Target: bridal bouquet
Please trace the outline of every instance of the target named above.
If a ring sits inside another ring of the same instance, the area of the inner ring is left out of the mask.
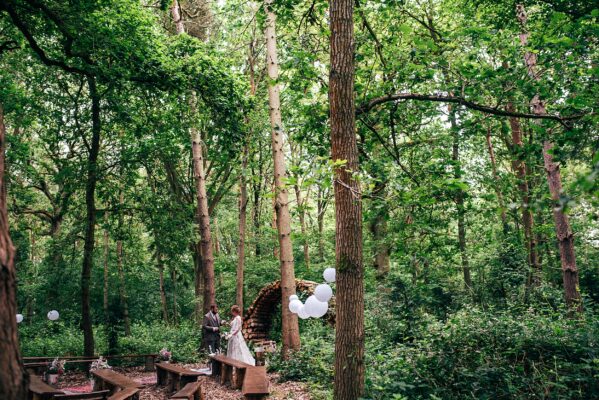
[[[231,336],[230,332],[226,331],[223,331],[222,326],[221,329],[220,337],[225,340],[229,340],[229,339]]]

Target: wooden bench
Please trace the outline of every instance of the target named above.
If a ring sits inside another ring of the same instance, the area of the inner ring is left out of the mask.
[[[225,385],[226,383],[230,383],[233,389],[240,389],[242,386],[247,368],[252,367],[251,365],[231,358],[221,354],[210,356],[213,361],[213,369],[212,374],[216,376],[220,375],[220,381],[221,385]]]
[[[101,390],[103,391],[98,391],[83,393],[70,393],[60,394],[54,395],[53,400],[108,400],[109,390]]]
[[[253,366],[247,369],[243,383],[242,392],[246,399],[261,399],[269,395],[269,382],[266,373],[266,366]]]
[[[140,388],[130,387],[129,387],[115,393],[108,398],[108,400],[135,400],[139,398],[139,396]]]
[[[56,395],[63,394],[63,392],[49,385],[42,381],[41,377],[34,375],[30,375],[29,387],[28,388],[29,394],[28,396],[29,400],[45,400],[52,399]]]
[[[111,395],[129,388],[141,389],[145,387],[145,385],[139,383],[121,374],[109,369],[100,369],[91,371],[95,379],[93,390],[109,390]],[[130,396],[133,400],[137,400],[139,389],[136,393]]]
[[[191,383],[197,381],[198,377],[206,375],[206,374],[202,372],[192,371],[179,365],[167,363],[156,363],[157,385],[162,386],[167,386],[169,392],[179,391],[184,386],[188,383]]]
[[[157,354],[130,354],[128,355],[113,355],[103,356],[103,358],[108,359],[137,358],[144,358],[145,371],[154,371],[154,366]],[[90,364],[101,356],[88,357],[84,356],[63,356],[58,359],[64,360],[68,363],[79,363]],[[24,357],[23,359],[25,364],[48,363],[57,357]]]
[[[192,382],[185,385],[183,389],[171,396],[171,399],[177,399],[198,400],[204,400],[204,397],[201,388],[200,382]]]

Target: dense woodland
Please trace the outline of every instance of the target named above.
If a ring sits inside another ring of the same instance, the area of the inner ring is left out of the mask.
[[[282,351],[268,362],[282,379],[308,382],[313,399],[590,399],[599,397],[599,47],[599,5],[591,0],[311,0],[305,1],[105,0],[0,0],[0,398],[25,398],[20,356],[119,354],[155,352],[166,345],[180,362],[201,359],[199,321],[213,301],[225,312],[234,303],[247,310],[262,287],[281,279],[282,301],[270,335]],[[336,267],[335,327],[318,319],[300,320],[287,309],[295,278],[319,282],[326,267]],[[58,310],[61,318],[52,324],[45,318],[48,310]],[[23,313],[24,321],[17,326],[14,316]]]

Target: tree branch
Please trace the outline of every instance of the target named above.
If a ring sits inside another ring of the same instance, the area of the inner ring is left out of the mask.
[[[440,94],[435,94],[429,95],[425,94],[405,93],[397,93],[378,97],[362,104],[356,108],[356,114],[357,116],[370,111],[379,105],[389,102],[396,102],[402,100],[411,100],[450,103],[459,104],[467,108],[483,112],[488,114],[505,117],[511,117],[529,119],[543,119],[556,121],[563,125],[568,126],[568,122],[581,118],[585,114],[580,114],[569,116],[564,116],[548,114],[539,115],[535,114],[512,112],[496,107],[487,106],[476,103],[459,96]]]

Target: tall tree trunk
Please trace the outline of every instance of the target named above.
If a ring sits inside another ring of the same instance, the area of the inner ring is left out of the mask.
[[[514,153],[514,159],[512,163],[518,182],[518,188],[521,198],[522,222],[527,249],[528,257],[528,262],[530,270],[526,288],[530,288],[534,284],[538,284],[540,279],[540,265],[538,261],[537,244],[533,233],[534,225],[533,215],[530,209],[531,201],[530,191],[528,181],[526,164],[523,156],[524,147],[522,139],[522,131],[519,119],[515,118],[510,118],[509,120],[512,137],[512,146]],[[511,102],[505,107],[509,112],[514,112],[515,108]]]
[[[574,236],[570,226],[568,216],[564,213],[563,206],[559,203],[562,192],[561,173],[558,165],[554,160],[552,155],[554,145],[547,137],[543,144],[543,157],[550,194],[553,201],[553,214],[557,238],[559,246],[565,297],[566,304],[580,312],[582,311],[582,304],[579,289],[579,279],[574,248]],[[526,49],[529,34],[526,30],[527,15],[523,5],[519,4],[516,7],[517,16],[522,28],[522,32],[519,37],[522,47]],[[537,57],[535,52],[525,51],[524,59],[529,75],[536,81],[540,80],[536,67]],[[546,115],[545,105],[537,93],[530,102],[533,113],[540,115]]]
[[[272,230],[278,233],[277,222],[277,199],[276,195],[277,191],[276,185],[273,180],[272,191],[273,195],[272,200],[271,226]],[[278,235],[276,240],[273,246],[273,258],[280,258],[280,250],[278,240]]]
[[[203,299],[203,312],[205,313],[209,311],[211,305],[215,303],[214,261],[211,230],[208,203],[207,192],[204,168],[204,159],[201,144],[200,136],[194,127],[192,130],[192,147],[194,176],[196,185],[197,205],[197,213],[199,217],[201,256],[202,273],[204,278]]]
[[[325,215],[327,202],[325,198],[325,191],[320,184],[318,187],[317,212],[318,240],[318,255],[320,261],[324,261],[324,239],[323,235],[324,227],[324,217]]]
[[[294,187],[298,209],[299,218],[300,222],[300,226],[303,239],[303,248],[304,260],[307,271],[310,269],[309,242],[307,229],[306,222],[306,212],[305,208],[308,201],[308,196],[304,199],[302,198],[301,191],[299,184],[295,184]]]
[[[330,5],[330,23],[331,27],[329,93],[331,136],[331,153],[333,162],[346,161],[345,165],[335,168],[334,174],[335,178],[334,184],[336,224],[336,322],[334,399],[339,400],[356,400],[363,394],[365,369],[364,358],[364,289],[363,282],[364,274],[362,254],[363,243],[362,236],[362,227],[361,188],[355,176],[359,171],[355,121],[354,92],[354,55],[353,0],[331,0]]]
[[[240,175],[240,179],[239,186],[240,190],[239,199],[239,228],[238,257],[238,261],[236,275],[236,302],[242,313],[244,309],[243,305],[244,285],[244,273],[245,251],[246,222],[247,216],[247,207],[248,201],[246,180],[245,179],[245,174],[247,170],[248,158],[248,149],[247,142],[244,146],[244,152],[242,162],[242,171]]]
[[[9,234],[9,224],[7,208],[7,180],[5,174],[6,128],[5,128],[3,107],[0,103],[0,305],[0,356],[0,398],[5,399],[26,400],[28,380],[20,354],[17,325],[15,316],[17,312],[16,295],[16,274],[14,263],[16,252]]]
[[[266,26],[265,30],[267,53],[266,61],[269,80],[268,90],[269,98],[272,146],[274,167],[275,207],[280,251],[279,252],[280,257],[282,308],[282,331],[283,355],[286,356],[290,350],[297,350],[300,346],[298,319],[297,315],[289,311],[289,297],[296,293],[293,251],[292,247],[290,217],[288,205],[288,193],[285,186],[286,172],[285,160],[283,151],[284,135],[281,118],[278,77],[278,67],[275,24],[276,18],[272,8],[272,0],[267,0],[265,4],[266,18]]]
[[[201,241],[192,244],[192,256],[194,264],[194,283],[195,305],[195,318],[197,323],[200,324],[202,320],[204,313],[203,299],[204,293],[204,274],[202,256],[202,250]]]
[[[491,165],[493,178],[495,182],[494,188],[498,199],[499,206],[501,211],[500,213],[504,235],[508,232],[509,227],[507,221],[507,217],[506,213],[505,204],[501,190],[498,186],[500,180],[498,175],[494,150],[492,142],[491,133],[491,128],[487,126],[486,141],[487,145],[487,149],[489,154]]]
[[[171,272],[171,277],[173,284],[173,324],[175,325],[177,324],[178,316],[177,295],[177,276],[176,271],[174,268]]]
[[[124,224],[122,210],[119,210],[118,232],[119,236],[116,244],[117,262],[117,268],[119,279],[119,291],[125,331],[125,336],[130,336],[131,332],[131,326],[129,314],[128,299],[125,280],[123,263],[124,259],[123,248],[123,239],[122,241]],[[124,196],[122,192],[119,195],[119,203],[121,209],[124,202]]]
[[[389,217],[389,212],[386,204],[379,204],[375,207],[374,214],[369,225],[369,229],[373,237],[374,245],[374,251],[373,264],[379,279],[385,277],[388,273],[390,269],[390,256],[391,250],[387,242],[387,221]],[[379,200],[372,200],[376,202]]]
[[[105,322],[107,322],[109,317],[109,273],[109,236],[108,231],[106,228],[104,231],[104,259],[103,282],[103,307]]]
[[[91,109],[92,113],[92,138],[89,150],[87,165],[87,175],[85,196],[86,206],[86,221],[83,260],[82,267],[81,282],[82,320],[82,327],[84,339],[84,355],[91,358],[94,354],[94,342],[90,303],[90,285],[91,273],[93,266],[93,259],[95,236],[96,215],[95,202],[95,192],[98,176],[98,167],[97,162],[100,149],[101,124],[100,115],[100,97],[97,91],[96,82],[94,77],[88,75],[87,79],[92,105]]]
[[[205,313],[209,311],[211,305],[215,303],[214,262],[212,236],[210,223],[203,152],[202,147],[202,142],[200,134],[196,128],[192,127],[191,132],[192,154],[194,178],[196,192],[197,208],[197,217],[201,239],[200,242],[200,257],[196,257],[195,273],[196,289],[196,319],[201,323],[201,318],[200,308]],[[174,0],[171,9],[173,20],[176,24],[177,34],[181,34],[185,31],[179,8],[178,0]],[[203,275],[203,290],[202,309],[198,301],[198,291],[200,279],[199,272]],[[189,102],[190,107],[195,113],[196,107],[196,95],[192,92]]]
[[[461,263],[465,285],[467,289],[472,289],[472,284],[466,242],[465,208],[464,202],[465,192],[461,189],[456,189],[455,200],[457,213],[458,233],[458,246],[461,258]],[[462,171],[459,156],[459,127],[457,126],[455,109],[450,104],[449,109],[449,116],[453,138],[452,149],[452,160],[454,163],[454,176],[456,180],[460,180],[462,176]]]
[[[156,256],[157,265],[159,272],[159,288],[161,303],[162,317],[164,322],[167,323],[169,322],[168,317],[168,312],[166,295],[164,277],[164,266],[161,253],[158,250]]]
[[[180,8],[178,1],[179,0],[173,0],[173,2],[171,6],[171,11],[173,22],[175,25],[176,30],[177,34],[182,34],[185,32],[184,25],[181,15]]]

